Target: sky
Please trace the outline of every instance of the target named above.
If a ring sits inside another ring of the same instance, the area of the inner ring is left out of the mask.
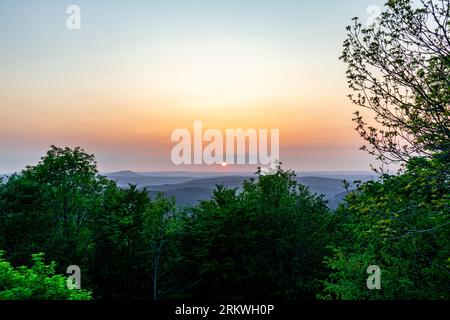
[[[344,63],[338,60],[346,34],[345,28],[353,16],[359,16],[364,24],[373,14],[373,5],[381,8],[385,0],[323,0],[319,1],[281,0],[160,0],[156,1],[82,0],[62,1],[52,0],[0,0],[0,174],[16,171],[30,164],[35,164],[51,145],[75,147],[80,146],[95,155],[101,171],[131,170],[138,171],[207,170],[225,170],[219,166],[174,166],[170,157],[175,143],[171,141],[171,133],[178,128],[193,129],[194,121],[202,121],[205,128],[230,129],[280,129],[280,157],[285,167],[301,171],[331,171],[368,170],[374,159],[359,149],[362,142],[351,119],[356,108],[345,96],[351,92],[347,88]],[[69,30],[65,24],[70,15],[65,12],[69,5],[78,5],[81,11],[81,30]],[[253,170],[255,166],[230,167],[226,170]]]

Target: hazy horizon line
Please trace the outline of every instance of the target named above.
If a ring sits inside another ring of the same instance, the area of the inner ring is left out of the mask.
[[[232,173],[241,174],[246,173],[250,174],[254,174],[256,170],[238,170],[234,171],[212,170],[166,170],[155,170],[141,171],[126,169],[121,170],[107,171],[98,171],[98,173],[103,174],[107,174],[124,173],[126,172],[138,174],[167,173],[167,174],[174,173],[191,173],[196,174],[203,173],[234,174]],[[353,174],[357,173],[362,174],[375,174],[375,172],[371,170],[292,170],[296,173],[308,173],[329,174],[333,173],[342,174]],[[0,175],[11,175],[17,173],[19,173],[23,170],[18,170],[13,172],[0,172]]]

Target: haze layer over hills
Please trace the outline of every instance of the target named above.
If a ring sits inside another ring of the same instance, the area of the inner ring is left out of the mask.
[[[188,206],[195,205],[200,201],[209,199],[217,185],[223,185],[229,188],[241,189],[243,181],[254,177],[254,173],[235,172],[150,172],[152,173],[125,171],[120,172],[108,173],[103,174],[110,179],[116,181],[119,186],[125,188],[130,184],[142,188],[146,187],[153,198],[160,192],[169,197],[175,197],[178,206]],[[319,194],[323,194],[328,201],[330,208],[334,209],[343,199],[347,192],[344,187],[343,181],[365,181],[376,179],[375,174],[368,172],[301,172],[297,174],[297,181],[306,186],[313,192]]]

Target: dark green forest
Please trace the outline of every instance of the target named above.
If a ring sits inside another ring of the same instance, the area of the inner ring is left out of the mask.
[[[280,167],[269,175],[258,170],[253,178],[245,182],[241,191],[218,186],[211,199],[189,208],[177,208],[175,200],[161,195],[151,198],[148,190],[131,185],[123,189],[100,174],[94,157],[81,148],[51,147],[38,163],[0,180],[0,299],[30,299],[41,300],[64,299],[124,299],[157,300],[199,299],[208,300],[247,299],[311,300],[420,299],[450,299],[450,76],[449,1],[422,0],[420,8],[413,8],[409,0],[388,1],[376,25],[365,27],[355,18],[349,27],[341,60],[347,65],[347,80],[352,92],[350,98],[359,109],[354,116],[357,131],[365,143],[362,148],[386,164],[397,163],[401,168],[398,172],[388,173],[380,166],[378,180],[358,184],[335,211],[329,210],[323,196],[314,194],[296,181],[294,172]],[[77,264],[81,270],[81,289],[68,289],[66,285],[66,268]],[[376,291],[367,288],[367,267],[377,264],[381,271],[381,288]],[[377,127],[366,124],[368,110]]]
[[[242,192],[218,186],[212,199],[192,208],[177,209],[174,200],[158,197],[150,200],[147,190],[131,186],[124,190],[97,173],[94,158],[78,148],[73,149],[52,147],[37,165],[27,168],[0,185],[0,245],[4,251],[0,258],[0,299],[80,299],[85,298],[122,299],[306,299],[446,299],[450,298],[449,275],[450,252],[449,235],[450,199],[448,157],[441,155],[431,159],[415,158],[400,175],[385,175],[382,179],[363,184],[348,195],[345,202],[334,212],[330,211],[322,197],[311,194],[306,187],[297,184],[294,173],[280,169],[273,175],[258,175],[244,184]],[[68,290],[62,276],[69,265],[80,265],[83,290]],[[381,268],[382,290],[367,290],[367,266],[376,264]],[[43,259],[57,263],[47,267]],[[9,262],[15,266],[30,265],[17,269],[13,268]]]

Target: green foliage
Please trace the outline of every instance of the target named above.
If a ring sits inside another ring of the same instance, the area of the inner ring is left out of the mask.
[[[0,200],[0,231],[5,234],[6,238],[0,245],[7,253],[9,258],[12,262],[21,264],[29,262],[29,257],[36,252],[47,252],[49,259],[58,261],[61,268],[74,264],[85,267],[92,252],[89,218],[94,215],[101,198],[101,191],[107,180],[97,175],[96,163],[93,156],[87,154],[80,148],[73,149],[52,147],[36,166],[29,166],[19,174],[11,177],[1,189]]]
[[[63,273],[68,265],[79,265],[83,271],[83,283],[94,291],[96,298],[119,299],[156,298],[157,278],[163,274],[160,263],[165,245],[165,234],[170,214],[174,209],[173,201],[158,197],[154,202],[149,198],[147,190],[139,190],[135,185],[125,189],[118,188],[115,182],[106,179],[98,175],[94,157],[79,148],[72,149],[52,147],[36,166],[29,166],[19,174],[13,175],[4,183],[0,183],[0,248],[5,250],[7,259],[15,265],[31,264],[29,257],[36,252],[44,252],[53,261],[58,261],[58,272]]]
[[[166,233],[169,227],[169,223],[174,207],[173,201],[165,199],[160,196],[153,202],[149,197],[146,189],[140,190],[135,186],[131,186],[127,189],[120,189],[112,181],[104,193],[104,198],[98,212],[92,219],[92,243],[95,248],[90,270],[91,279],[95,286],[94,292],[98,298],[113,299],[157,299],[157,283],[162,272],[161,268],[166,242]]]
[[[19,264],[24,264],[29,262],[29,257],[35,252],[43,251],[50,239],[53,239],[54,223],[51,214],[47,208],[48,196],[42,189],[38,183],[25,179],[18,175],[12,175],[6,183],[0,185],[0,248],[5,249],[8,253],[7,259]]]
[[[326,284],[327,298],[335,297],[343,299],[450,299],[450,219],[450,195],[448,159],[441,155],[429,160],[418,158],[411,160],[404,173],[396,176],[385,176],[382,180],[366,183],[346,197],[346,204],[340,206],[336,212],[336,223],[338,227],[332,248],[335,253],[327,259],[327,265],[333,270]],[[382,290],[369,291],[366,286],[366,270],[369,265],[377,265],[381,268]]]
[[[333,254],[326,259],[327,266],[332,269],[320,298],[357,299],[450,299],[450,293],[450,189],[449,185],[450,115],[450,80],[449,1],[422,0],[414,5],[412,0],[393,0],[386,3],[386,8],[375,25],[364,28],[356,17],[353,26],[347,27],[348,35],[341,58],[347,65],[347,75],[349,86],[355,93],[349,96],[355,104],[373,111],[378,127],[368,126],[360,112],[356,112],[357,130],[369,145],[362,148],[385,162],[399,161],[404,163],[404,171],[394,176],[383,175],[381,180],[365,183],[345,198],[346,202],[337,209],[335,219],[336,228],[332,246]],[[366,268],[371,265],[378,265],[381,269],[382,289],[370,291],[366,285]]]
[[[214,300],[221,299],[312,299],[316,297],[330,299],[449,299],[449,191],[449,156],[447,152],[438,153],[430,159],[412,158],[403,173],[363,184],[346,197],[346,202],[333,214],[327,208],[323,197],[311,194],[307,188],[297,183],[293,172],[278,168],[268,174],[258,172],[257,177],[244,183],[241,190],[231,190],[218,185],[211,200],[205,201],[194,207],[181,210],[176,208],[174,200],[158,196],[151,200],[147,190],[131,186],[121,189],[115,183],[98,175],[94,159],[79,149],[52,148],[37,166],[30,167],[0,183],[0,248],[7,250],[0,262],[1,297],[11,299],[83,299],[90,296],[81,291],[70,292],[65,289],[65,278],[54,273],[64,273],[68,265],[76,264],[82,268],[83,287],[88,288],[96,299],[175,299],[186,298]],[[382,271],[382,290],[369,291],[366,286],[366,270],[369,265],[379,265]],[[28,259],[35,252],[43,252],[59,265],[44,266],[41,254]],[[18,264],[32,266],[15,268]]]
[[[91,293],[85,290],[67,289],[67,279],[60,275],[55,275],[55,262],[45,266],[43,259],[44,254],[34,254],[32,258],[33,265],[30,269],[24,266],[15,268],[7,261],[3,257],[3,252],[0,252],[0,300],[87,300],[91,299]]]
[[[144,222],[144,231],[146,235],[146,243],[148,247],[147,255],[150,260],[150,276],[152,280],[152,284],[153,300],[158,300],[160,288],[159,284],[161,280],[167,280],[167,277],[172,277],[172,275],[166,267],[170,258],[170,252],[169,247],[171,234],[178,229],[180,224],[174,199],[166,199],[160,193],[146,211],[146,218]]]
[[[263,298],[304,299],[314,297],[314,293],[325,271],[322,263],[328,236],[326,231],[329,212],[322,198],[314,196],[305,187],[297,185],[292,172],[286,172],[280,169],[274,174],[259,177],[257,181],[252,180],[245,183],[241,192],[218,186],[211,201],[206,201],[186,212],[182,222],[173,234],[172,251],[174,256],[170,261],[171,283],[164,293],[165,298],[237,299],[246,298],[254,299]]]
[[[92,264],[91,273],[92,281],[99,285],[94,292],[101,298],[117,299],[145,297],[151,292],[148,286],[149,281],[147,259],[147,246],[144,233],[144,213],[150,201],[146,190],[139,191],[135,186],[122,190],[111,184],[105,191],[104,198],[97,213],[92,219],[93,244],[95,248]]]
[[[450,142],[450,86],[449,2],[425,0],[415,10],[410,0],[389,0],[377,24],[366,28],[356,19],[349,28],[341,59],[347,64],[348,85],[356,92],[350,96],[353,102],[374,112],[378,128],[367,126],[360,113],[356,113],[357,130],[369,145],[364,148],[384,161],[405,161],[404,172],[360,185],[333,214],[327,208],[323,197],[311,194],[309,190],[296,182],[294,173],[278,168],[266,175],[259,170],[256,178],[246,182],[239,191],[218,186],[211,199],[191,208],[177,210],[174,200],[161,196],[151,200],[147,190],[132,186],[122,188],[98,174],[95,158],[80,148],[71,149],[52,146],[40,162],[0,182],[0,246],[5,252],[0,254],[0,299],[91,299],[91,293],[83,290],[68,290],[62,274],[68,265],[80,265],[84,284],[97,299],[161,299],[200,298],[208,300],[229,299],[450,299],[450,188],[449,184]],[[368,290],[366,269],[370,264],[381,267],[381,290]],[[41,254],[35,252],[43,252],[55,264],[45,265]]]
[[[364,27],[357,17],[353,21],[353,25],[347,27],[348,35],[344,43],[344,49],[341,59],[346,63],[348,83],[353,92],[350,97],[353,102],[365,110],[370,110],[376,123],[375,127],[370,125],[363,119],[363,115],[359,109],[354,119],[357,124],[357,130],[367,144],[361,147],[385,162],[398,161],[406,161],[418,155],[427,156],[450,149],[450,51],[449,1],[419,0],[393,0],[386,3],[385,10],[372,26]]]

